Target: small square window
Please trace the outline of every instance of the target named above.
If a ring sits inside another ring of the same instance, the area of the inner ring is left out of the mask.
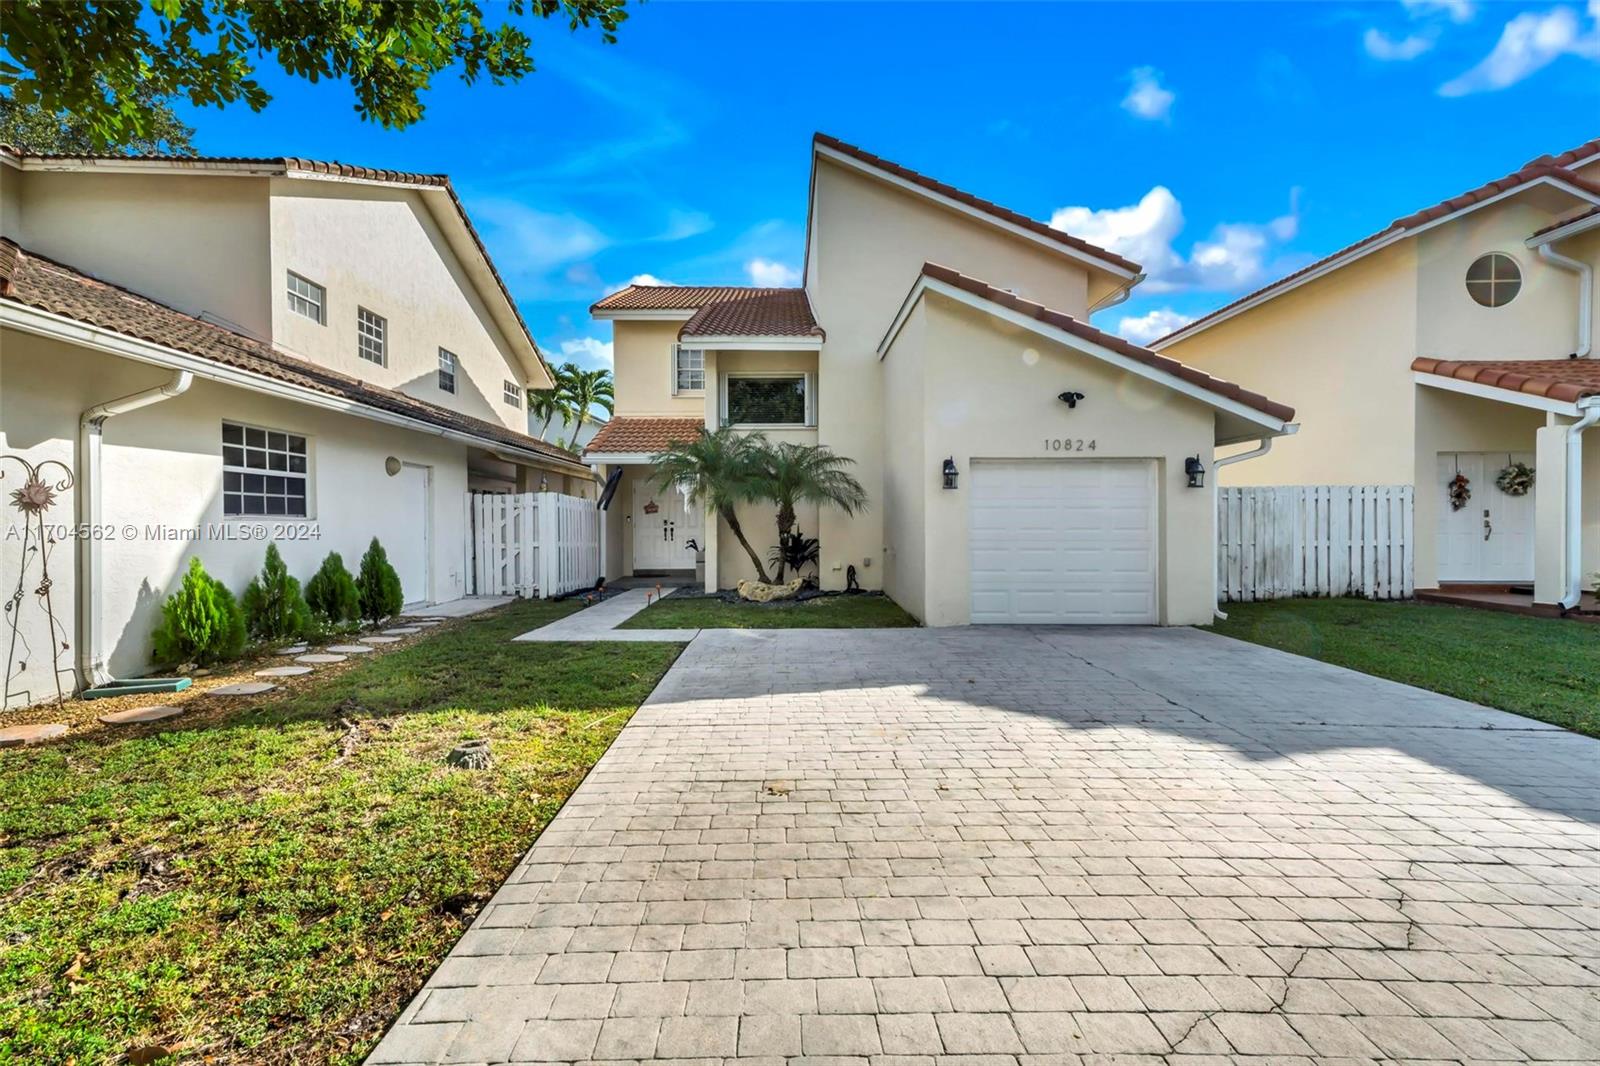
[[[272,431],[223,422],[222,431],[223,487],[223,512],[226,517],[259,517],[264,516],[307,517],[307,442],[304,436],[282,431]]]
[[[456,370],[458,362],[457,357],[449,351],[440,347],[439,352],[438,379],[438,386],[440,390],[452,394],[456,392]]]
[[[386,319],[364,308],[358,308],[358,354],[361,358],[382,366],[386,365]]]
[[[703,391],[705,386],[704,351],[700,349],[675,347],[674,364],[674,392],[684,392]]]
[[[503,399],[509,405],[520,408],[522,405],[523,391],[522,387],[506,379],[503,389]]]
[[[290,310],[323,325],[326,321],[326,304],[325,291],[323,287],[293,272],[287,272],[287,297]]]

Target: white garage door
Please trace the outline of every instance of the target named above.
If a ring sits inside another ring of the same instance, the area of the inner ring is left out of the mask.
[[[1139,460],[979,461],[972,463],[970,530],[972,623],[1053,624],[1154,624],[1157,620],[1157,547],[1154,463]]]

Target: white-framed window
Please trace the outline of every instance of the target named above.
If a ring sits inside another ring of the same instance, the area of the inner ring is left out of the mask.
[[[802,372],[767,372],[725,375],[722,385],[722,419],[724,424],[739,426],[807,426],[815,424],[810,374]]]
[[[1508,304],[1520,291],[1522,280],[1521,272],[1516,260],[1506,254],[1497,252],[1484,255],[1475,260],[1468,269],[1465,282],[1469,294],[1474,301],[1484,307],[1497,308]]]
[[[223,512],[225,517],[308,517],[309,457],[307,438],[300,434],[224,421],[222,425],[223,488]]]
[[[326,324],[326,293],[323,287],[289,270],[287,274],[287,296],[289,309],[321,324]]]
[[[364,308],[358,308],[358,354],[361,358],[382,366],[386,365],[386,345],[387,323],[385,318]]]
[[[705,373],[704,350],[679,346],[674,346],[674,393],[696,392],[703,391],[705,387]]]
[[[451,352],[441,347],[439,351],[438,380],[438,387],[443,391],[452,394],[456,392],[456,373],[458,362],[457,357]]]
[[[503,384],[503,400],[509,405],[520,408],[523,401],[523,390],[521,386],[509,380],[505,380]]]

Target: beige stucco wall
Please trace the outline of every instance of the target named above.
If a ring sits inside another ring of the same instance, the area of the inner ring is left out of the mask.
[[[417,191],[282,178],[271,180],[271,287],[273,337],[284,349],[352,375],[521,432],[527,432],[526,404],[503,401],[503,382],[526,385],[523,370]],[[289,310],[286,291],[289,270],[324,287],[328,301],[325,325]],[[381,367],[358,356],[358,306],[387,318],[387,366]],[[438,389],[438,353],[441,346],[458,356],[457,391],[453,395]]]
[[[429,537],[430,589],[405,591],[407,599],[448,600],[462,595],[467,446],[198,379],[184,396],[109,420],[104,431],[103,521],[120,532],[104,545],[102,618],[111,671],[125,676],[147,669],[148,642],[163,603],[193,554],[237,594],[259,568],[266,542],[250,540],[165,540],[151,537],[148,527],[193,528],[215,523],[233,535],[268,520],[226,520],[222,518],[220,424],[224,418],[307,435],[312,456],[310,539],[277,541],[292,574],[306,580],[329,551],[339,551],[353,572],[374,534],[393,550],[402,538]],[[73,463],[79,413],[87,407],[167,380],[165,370],[6,330],[0,337],[0,451],[17,451],[33,461],[52,456]],[[431,469],[431,528],[422,531],[391,490],[383,463],[390,456]],[[63,543],[52,556],[56,609],[67,613],[69,634],[76,601],[73,546]],[[17,543],[0,536],[0,573],[15,575]],[[50,514],[53,520],[72,524],[74,501],[70,493]],[[30,642],[35,649],[49,646],[34,617]],[[119,531],[127,524],[137,530],[131,541]],[[6,482],[20,474],[7,464]]]
[[[615,416],[699,417],[704,414],[706,394],[701,392],[673,393],[672,353],[682,321],[669,320],[613,321]]]
[[[176,174],[160,175],[17,171],[5,169],[6,185],[15,185],[22,210],[6,231],[23,247],[195,315],[208,314],[264,338],[272,328],[267,179]]]
[[[925,534],[926,505],[929,494],[939,490],[942,457],[934,457],[927,444],[926,378],[926,336],[929,314],[926,301],[920,301],[905,321],[891,353],[881,361],[885,401],[883,419],[883,486],[879,504],[886,548],[882,576],[884,591],[915,617],[926,618],[927,538]]]
[[[814,311],[828,333],[819,361],[819,439],[837,452],[858,459],[858,474],[874,502],[883,497],[885,391],[876,349],[926,260],[940,263],[1070,314],[1086,317],[1090,286],[1088,270],[1064,257],[819,158],[813,175],[816,183],[806,283]],[[830,511],[821,515],[822,572],[824,588],[843,588],[845,565],[856,564],[866,588],[882,586],[883,521],[881,507],[852,520]],[[929,447],[943,446],[933,434]]]
[[[887,515],[888,543],[901,602],[931,626],[965,624],[970,612],[968,524],[972,462],[984,459],[1025,459],[1066,463],[1133,458],[1154,460],[1157,470],[1159,547],[1159,618],[1162,624],[1206,624],[1212,618],[1212,495],[1186,487],[1184,458],[1210,450],[1216,430],[1213,409],[1169,388],[1128,373],[968,307],[931,294],[923,298],[925,318],[921,331],[900,335],[884,361],[920,361],[925,387],[919,403],[916,388],[896,389],[886,397],[889,424],[909,425],[920,419],[927,431],[922,443],[910,435],[886,440],[886,498],[895,509],[920,496],[923,515]],[[1093,438],[1097,447],[1068,459],[1046,449],[1047,438]],[[952,455],[967,484],[954,491],[942,490],[938,462]],[[1055,395],[1069,385],[1088,398],[1069,411]],[[919,579],[912,567],[920,569],[921,595],[912,589]],[[898,383],[916,375],[893,372]]]

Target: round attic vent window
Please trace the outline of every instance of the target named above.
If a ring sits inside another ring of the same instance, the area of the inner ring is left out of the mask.
[[[1466,288],[1473,300],[1482,306],[1496,308],[1506,305],[1519,294],[1522,281],[1520,269],[1514,259],[1504,253],[1490,253],[1475,260],[1466,273]]]

